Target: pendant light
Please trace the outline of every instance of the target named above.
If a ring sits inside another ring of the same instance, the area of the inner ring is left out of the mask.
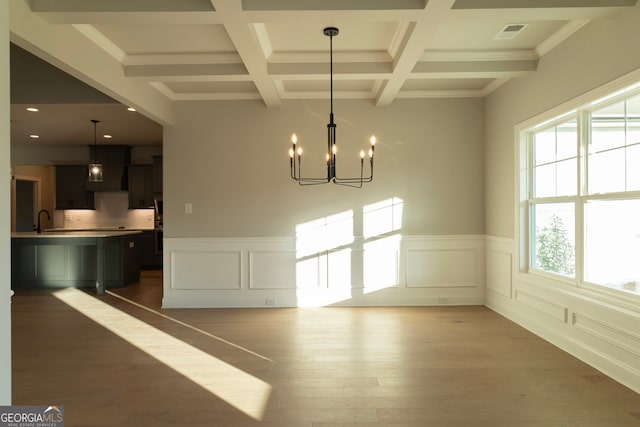
[[[91,121],[94,125],[94,140],[93,161],[89,164],[88,169],[88,182],[103,182],[103,165],[96,160],[97,156],[97,123],[99,123],[99,120],[92,119]]]
[[[363,184],[373,181],[374,150],[376,141],[375,135],[370,137],[370,147],[368,151],[369,163],[369,175],[365,177],[364,173],[365,153],[363,149],[360,153],[360,176],[347,178],[337,176],[337,159],[336,126],[334,122],[333,105],[333,59],[332,40],[339,32],[338,28],[332,27],[328,27],[323,30],[324,35],[330,37],[330,109],[329,122],[327,125],[328,137],[326,157],[326,165],[327,173],[326,177],[302,177],[301,170],[302,148],[297,145],[297,137],[294,133],[291,138],[292,146],[289,152],[291,177],[301,185],[313,185],[330,183],[358,188],[362,188]]]

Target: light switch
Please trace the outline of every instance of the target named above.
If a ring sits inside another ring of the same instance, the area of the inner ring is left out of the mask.
[[[185,203],[185,214],[192,214],[192,203]]]

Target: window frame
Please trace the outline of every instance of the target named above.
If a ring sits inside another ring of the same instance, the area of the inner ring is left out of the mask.
[[[586,255],[585,238],[585,213],[588,201],[615,200],[633,200],[640,199],[640,190],[623,191],[589,194],[589,142],[591,138],[591,113],[640,95],[640,72],[634,74],[636,80],[630,86],[628,81],[623,84],[617,82],[621,87],[610,88],[608,93],[601,88],[578,99],[565,104],[516,126],[516,178],[518,182],[516,186],[516,232],[518,265],[516,273],[526,280],[538,278],[569,289],[587,291],[605,298],[611,297],[633,302],[636,307],[640,297],[640,290],[629,291],[586,281],[584,265]],[[534,135],[575,119],[577,123],[577,190],[575,196],[535,197],[535,162]],[[575,275],[572,277],[535,268],[535,221],[534,212],[536,204],[573,202],[575,221],[574,240]],[[625,107],[625,121],[629,115]],[[628,177],[625,175],[625,189],[627,185]],[[624,150],[629,144],[625,140]]]

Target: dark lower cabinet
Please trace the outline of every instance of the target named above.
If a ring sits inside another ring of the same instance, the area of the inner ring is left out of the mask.
[[[158,269],[162,267],[162,260],[160,256],[156,254],[154,236],[154,230],[144,230],[141,236],[140,252],[141,256],[141,267],[147,269]]]
[[[66,287],[95,288],[98,271],[98,238],[103,249],[104,281],[106,287],[122,287],[140,280],[140,234],[108,237],[65,237],[11,238],[12,288],[61,288]]]

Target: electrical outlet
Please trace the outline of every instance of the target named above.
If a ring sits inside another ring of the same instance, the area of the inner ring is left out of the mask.
[[[446,297],[439,297],[438,300],[438,304],[440,304],[444,305],[449,304],[449,299]]]
[[[277,306],[277,299],[275,298],[271,298],[267,297],[266,299],[265,297],[265,305],[268,306]]]

